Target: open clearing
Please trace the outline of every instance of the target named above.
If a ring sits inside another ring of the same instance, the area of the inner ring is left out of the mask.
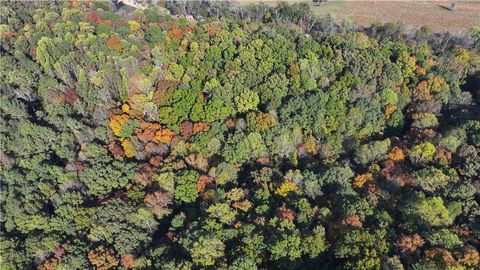
[[[344,1],[339,0],[335,1],[329,1],[318,6],[314,6],[312,2],[308,1],[314,13],[318,15],[325,15],[331,13],[340,22],[345,19],[349,19],[363,26],[368,26],[376,22],[390,22],[401,21],[408,27],[420,28],[421,26],[425,25],[435,32],[442,32],[449,31],[455,33],[465,32],[476,25],[480,25],[480,1],[457,1],[455,10],[451,12],[448,8],[453,1],[360,1],[362,0]],[[263,1],[245,0],[234,0],[234,4],[248,4]],[[280,1],[274,0],[262,2],[269,4],[275,4]],[[286,1],[289,2],[302,2],[300,1]]]

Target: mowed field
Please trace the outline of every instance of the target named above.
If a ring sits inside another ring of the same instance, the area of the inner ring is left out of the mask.
[[[332,0],[315,7],[312,2],[308,1],[314,13],[318,15],[325,15],[331,13],[340,22],[345,19],[349,19],[363,26],[368,26],[376,22],[391,22],[400,21],[410,28],[419,28],[424,25],[428,27],[435,32],[442,32],[449,31],[453,33],[459,33],[468,31],[471,28],[480,24],[480,0],[474,1],[456,1],[456,6],[454,11],[449,10],[450,4],[454,1],[428,1],[424,0],[408,1],[395,1],[373,0],[369,1],[357,0]],[[247,0],[232,0],[234,4],[242,5],[254,3],[263,1]],[[263,2],[270,5],[276,4],[279,0],[268,0]],[[289,2],[302,2],[300,1],[286,1]]]

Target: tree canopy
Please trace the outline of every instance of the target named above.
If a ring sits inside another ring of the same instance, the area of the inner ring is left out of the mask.
[[[403,32],[401,25],[391,23],[362,27],[347,23],[339,24],[331,17],[316,17],[304,3],[236,7],[225,1],[172,1],[139,9],[120,7],[105,1],[5,1],[0,8],[0,206],[0,269],[250,269],[478,269],[480,265],[479,245],[480,227],[480,52],[478,28],[468,38],[434,33],[426,40],[423,28],[415,34]]]

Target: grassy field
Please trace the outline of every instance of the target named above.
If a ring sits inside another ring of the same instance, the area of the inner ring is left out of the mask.
[[[390,1],[374,0],[370,1],[356,0],[345,1],[343,0],[332,0],[319,6],[314,6],[312,2],[308,0],[314,13],[318,15],[325,15],[329,13],[333,14],[340,23],[345,19],[349,19],[361,25],[368,26],[375,22],[388,22],[401,21],[408,27],[418,28],[425,25],[435,32],[440,32],[449,31],[455,33],[464,32],[472,27],[480,24],[480,1],[457,1],[455,10],[451,12],[448,8],[452,1],[426,1],[422,0],[412,1]],[[233,2],[240,5],[258,2],[253,0],[234,0]],[[274,5],[278,0],[269,0],[263,2]]]

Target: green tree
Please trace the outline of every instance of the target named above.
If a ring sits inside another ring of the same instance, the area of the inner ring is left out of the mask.
[[[156,24],[150,24],[146,30],[145,33],[145,38],[149,43],[153,45],[162,41],[165,41],[165,36],[160,26]]]
[[[450,249],[457,247],[463,246],[462,242],[457,235],[453,233],[447,229],[440,229],[433,232],[427,236],[427,240],[431,245],[436,246],[444,247]]]
[[[354,160],[359,163],[365,165],[372,162],[381,160],[385,158],[385,155],[388,151],[390,147],[390,141],[391,140],[387,139],[382,141],[376,141],[367,144],[361,145],[355,153]]]
[[[401,210],[405,213],[407,217],[411,222],[432,226],[443,226],[452,224],[454,220],[455,216],[452,215],[444,204],[444,200],[440,197],[427,197],[422,193],[417,193],[413,199],[409,200]]]
[[[244,90],[239,95],[235,97],[235,102],[237,109],[238,112],[245,112],[251,110],[255,110],[260,101],[258,94],[253,91],[249,90]]]
[[[182,202],[190,203],[195,201],[198,195],[196,183],[199,177],[198,171],[190,170],[179,171],[175,176],[175,198]]]
[[[448,185],[451,180],[449,175],[447,175],[441,170],[434,167],[427,167],[423,169],[415,172],[414,172],[412,176],[412,183],[417,186],[421,187],[425,191],[433,192]]]
[[[221,222],[225,224],[230,225],[235,221],[236,213],[233,209],[231,209],[229,205],[225,203],[218,203],[208,207],[207,210],[206,210],[210,217],[218,219]]]
[[[135,164],[129,163],[125,164],[121,162],[117,161],[113,161],[108,163],[97,163],[92,166],[85,169],[80,175],[79,181],[86,185],[88,189],[88,193],[92,195],[102,195],[110,193],[112,190],[124,188],[129,182],[133,180],[135,172]]]
[[[389,248],[385,238],[386,234],[385,230],[377,230],[370,232],[367,230],[364,229],[360,230],[354,230],[346,234],[336,245],[334,251],[335,257],[346,259],[345,268],[350,269],[380,269],[381,265],[381,258],[385,255]]]
[[[217,238],[201,236],[198,240],[194,242],[190,250],[189,251],[193,261],[196,264],[203,267],[216,265],[215,264],[216,261],[224,256],[225,249],[225,245],[222,241]]]

